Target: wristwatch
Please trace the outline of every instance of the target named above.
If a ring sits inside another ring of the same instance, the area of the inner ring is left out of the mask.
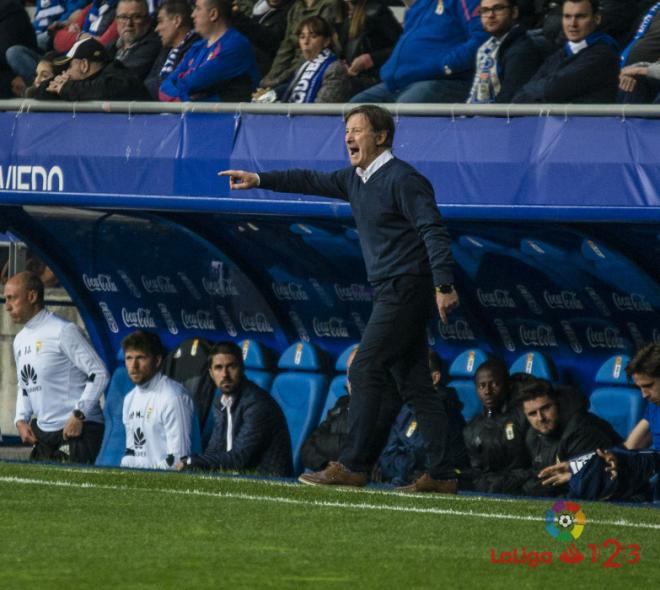
[[[435,289],[437,293],[448,294],[454,291],[454,284],[452,283],[446,283],[435,287]]]
[[[73,412],[73,416],[77,419],[83,421],[85,420],[85,414],[79,409],[74,409]]]

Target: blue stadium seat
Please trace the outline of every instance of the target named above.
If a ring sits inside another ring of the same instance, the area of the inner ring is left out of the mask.
[[[246,339],[239,343],[242,350],[245,370],[245,376],[263,389],[269,392],[274,378],[273,369],[274,360],[272,352],[260,343],[254,340]]]
[[[324,363],[319,350],[313,344],[298,342],[286,349],[278,361],[278,368],[282,371],[275,378],[270,392],[282,409],[286,418],[291,438],[295,473],[298,474],[302,471],[299,457],[301,445],[318,423],[328,387],[328,378],[320,372],[324,370]]]
[[[123,351],[121,347],[117,354],[118,365],[113,373],[108,387],[105,394],[105,402],[103,410],[105,425],[104,437],[100,451],[96,459],[96,465],[103,466],[118,466],[126,448],[126,439],[122,416],[124,398],[133,387],[124,364]]]
[[[521,356],[513,362],[510,368],[510,375],[519,372],[528,374],[541,379],[544,379],[554,384],[557,380],[557,371],[553,361],[547,356],[542,353],[535,351],[529,351]]]
[[[647,404],[638,390],[627,377],[625,370],[626,365],[630,361],[630,357],[623,355],[619,355],[610,358],[605,361],[598,371],[595,380],[598,387],[590,395],[591,411],[595,414],[605,419],[612,425],[619,435],[625,439],[630,432],[643,416]]]
[[[475,388],[474,379],[477,369],[481,364],[489,359],[488,355],[483,351],[479,349],[469,349],[458,355],[451,364],[448,373],[451,379],[447,385],[456,389],[459,398],[463,405],[462,415],[468,421],[481,412],[482,405]]]
[[[319,419],[319,423],[323,421],[328,412],[335,404],[338,399],[347,393],[345,386],[347,379],[346,375],[347,369],[347,361],[351,353],[357,348],[358,344],[352,344],[339,356],[335,364],[335,370],[341,374],[334,377],[330,385],[324,406]]]

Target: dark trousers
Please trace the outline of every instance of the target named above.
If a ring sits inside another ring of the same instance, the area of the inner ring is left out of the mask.
[[[424,440],[429,474],[438,479],[455,478],[455,472],[448,463],[446,450],[448,425],[446,406],[443,399],[433,387],[430,375],[426,337],[426,328],[434,303],[432,282],[430,277],[403,275],[375,284],[373,310],[349,372],[352,388],[352,393],[349,411],[349,432],[339,461],[353,471],[368,472],[371,466],[368,459],[373,456],[372,449],[384,393],[396,389],[404,402],[410,403],[417,418],[419,430]]]
[[[31,423],[32,430],[38,439],[31,452],[30,459],[40,461],[56,461],[87,464],[94,464],[102,443],[104,431],[104,424],[88,421],[83,422],[82,434],[78,437],[64,440],[62,430],[49,432],[41,430],[37,425],[36,418]]]

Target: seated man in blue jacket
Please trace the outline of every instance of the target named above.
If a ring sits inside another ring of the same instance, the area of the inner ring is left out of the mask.
[[[233,102],[248,101],[259,80],[259,75],[253,50],[249,41],[231,25],[231,17],[232,5],[231,0],[197,0],[192,14],[196,31],[203,39],[192,45],[179,65],[160,85],[159,100],[168,102],[207,101]]]
[[[616,101],[619,75],[619,59],[618,48],[613,38],[597,30],[601,17],[598,0],[564,0],[562,11],[563,31],[567,41],[563,48],[549,56],[531,80],[513,96],[513,103],[612,103]]]
[[[177,465],[178,470],[198,468],[208,470],[215,469],[248,472],[286,477],[293,476],[293,467],[290,437],[284,414],[275,400],[265,391],[245,377],[242,352],[239,346],[231,342],[223,342],[214,346],[209,353],[209,371],[212,379],[222,394],[214,403],[215,424],[210,441],[202,454],[183,458]]]
[[[358,103],[442,103],[465,102],[468,96],[474,70],[475,56],[478,48],[488,37],[482,27],[478,14],[479,0],[417,0],[406,12],[403,32],[389,58],[380,69],[381,82],[354,96],[351,102]]]

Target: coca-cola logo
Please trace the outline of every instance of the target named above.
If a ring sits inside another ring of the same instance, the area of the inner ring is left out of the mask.
[[[119,290],[112,278],[110,274],[99,274],[95,276],[90,276],[86,274],[82,275],[84,286],[91,292],[118,292]]]
[[[124,282],[127,287],[129,291],[134,297],[139,298],[142,296],[140,291],[135,284],[128,275],[127,273],[122,270],[117,270],[117,273]]]
[[[278,300],[291,301],[305,301],[309,300],[309,296],[305,290],[303,285],[299,283],[293,282],[279,283],[281,282],[273,282],[271,285],[274,295]]]
[[[327,320],[321,320],[315,317],[312,321],[314,333],[319,337],[348,338],[349,334],[348,330],[344,323],[343,319],[338,317],[331,317]]]
[[[188,291],[194,299],[199,300],[202,298],[200,293],[191,280],[185,273],[181,272],[177,272],[177,275]]]
[[[219,305],[216,308],[226,330],[228,334],[232,337],[236,337],[238,333],[231,317],[227,311],[223,306]]]
[[[141,307],[134,311],[130,311],[125,308],[122,308],[122,321],[126,327],[145,328],[156,328],[156,323],[153,317],[150,309]]]
[[[141,281],[143,286],[148,293],[169,294],[178,294],[178,291],[172,282],[169,276],[160,275],[152,278],[141,275]]]
[[[582,310],[585,308],[574,291],[562,291],[558,293],[552,293],[544,289],[543,296],[545,301],[549,308],[553,309],[574,310]]]
[[[181,320],[185,328],[191,330],[215,330],[216,328],[215,323],[210,312],[206,310],[197,310],[192,312],[182,309],[181,312]]]
[[[372,290],[363,284],[354,283],[349,285],[343,285],[335,282],[334,286],[334,290],[337,296],[341,301],[360,302],[370,302],[372,299]]]
[[[545,324],[540,324],[536,326],[528,326],[523,324],[519,326],[519,332],[521,343],[526,346],[550,347],[554,347],[558,346],[557,341],[552,326]]]
[[[525,285],[517,284],[516,288],[519,292],[527,304],[530,310],[537,315],[541,315],[543,312],[543,310],[536,300],[532,294]]]
[[[210,295],[216,295],[222,297],[227,297],[231,296],[235,297],[239,296],[239,292],[231,279],[221,279],[214,280],[204,277],[202,280],[202,284],[205,291]]]
[[[446,324],[442,322],[438,322],[438,329],[440,337],[446,340],[471,341],[476,340],[474,333],[466,320],[457,320],[453,322],[449,322]]]
[[[507,350],[512,352],[516,350],[516,346],[510,333],[504,321],[500,318],[494,318],[494,324],[502,340],[504,346]]]
[[[616,293],[612,293],[612,297],[614,304],[619,310],[624,311],[653,312],[653,308],[651,304],[647,302],[643,294],[632,293],[629,295],[619,295]]]
[[[507,290],[501,289],[497,289],[491,292],[480,290],[482,289],[477,289],[477,293],[478,299],[482,306],[486,307],[503,308],[515,308],[517,307],[515,302]]]
[[[608,327],[602,330],[596,329],[588,325],[586,332],[587,341],[592,348],[621,349],[625,348],[625,342],[617,328],[612,327]]]
[[[239,321],[242,328],[245,332],[272,333],[274,331],[266,316],[261,312],[251,315],[241,311],[239,314]]]
[[[158,303],[157,305],[165,322],[167,328],[170,333],[174,335],[178,334],[178,328],[175,322],[166,305],[162,303]]]
[[[569,342],[570,347],[575,353],[579,354],[583,352],[583,348],[577,336],[570,323],[563,319],[560,323]]]
[[[119,328],[117,323],[109,307],[106,302],[100,300],[99,305],[101,310],[111,332],[115,333],[119,333]]]

